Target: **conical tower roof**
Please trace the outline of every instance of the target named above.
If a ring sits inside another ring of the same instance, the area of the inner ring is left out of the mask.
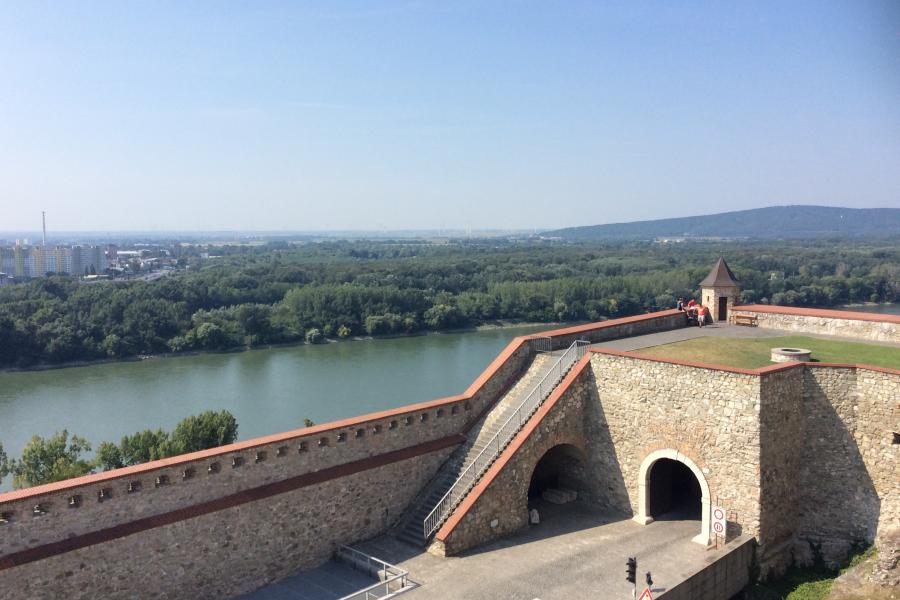
[[[719,257],[715,265],[708,275],[700,284],[701,287],[723,287],[732,286],[737,287],[738,285],[736,278],[731,270],[723,258]]]

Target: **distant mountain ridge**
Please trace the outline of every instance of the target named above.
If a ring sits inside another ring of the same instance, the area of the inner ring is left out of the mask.
[[[882,208],[860,209],[805,205],[769,207],[707,215],[565,228],[542,232],[542,236],[578,240],[607,239],[649,239],[661,237],[723,237],[790,238],[838,236],[848,237],[875,236],[879,237],[900,236],[900,208]]]

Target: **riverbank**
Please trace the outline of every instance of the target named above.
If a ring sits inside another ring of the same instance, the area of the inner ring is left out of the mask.
[[[70,361],[59,363],[30,365],[26,367],[8,367],[0,368],[0,373],[19,373],[36,372],[111,364],[139,362],[148,360],[237,353],[258,350],[266,350],[337,343],[418,337],[433,335],[455,334],[479,331],[490,331],[520,328],[545,326],[549,329],[572,323],[555,322],[525,322],[497,321],[470,327],[441,330],[431,330],[375,336],[354,336],[346,338],[326,338],[320,343],[309,343],[301,340],[290,342],[252,346],[239,346],[218,350],[194,350],[182,352],[170,352],[148,355],[139,355],[124,357]]]

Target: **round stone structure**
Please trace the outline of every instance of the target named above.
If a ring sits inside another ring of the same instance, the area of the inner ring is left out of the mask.
[[[771,349],[771,361],[776,362],[809,362],[811,359],[811,350],[802,348],[796,348],[780,347]]]

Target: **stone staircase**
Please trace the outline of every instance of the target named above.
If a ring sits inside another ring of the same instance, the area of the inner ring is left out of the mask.
[[[452,454],[450,458],[441,468],[436,476],[412,503],[395,530],[396,537],[403,541],[423,548],[427,542],[423,530],[423,522],[438,503],[447,493],[460,476],[492,439],[531,391],[550,371],[559,357],[549,353],[541,353],[536,355],[526,372],[478,423],[469,431],[466,442]],[[482,475],[473,469],[466,473],[462,489],[467,490]]]

